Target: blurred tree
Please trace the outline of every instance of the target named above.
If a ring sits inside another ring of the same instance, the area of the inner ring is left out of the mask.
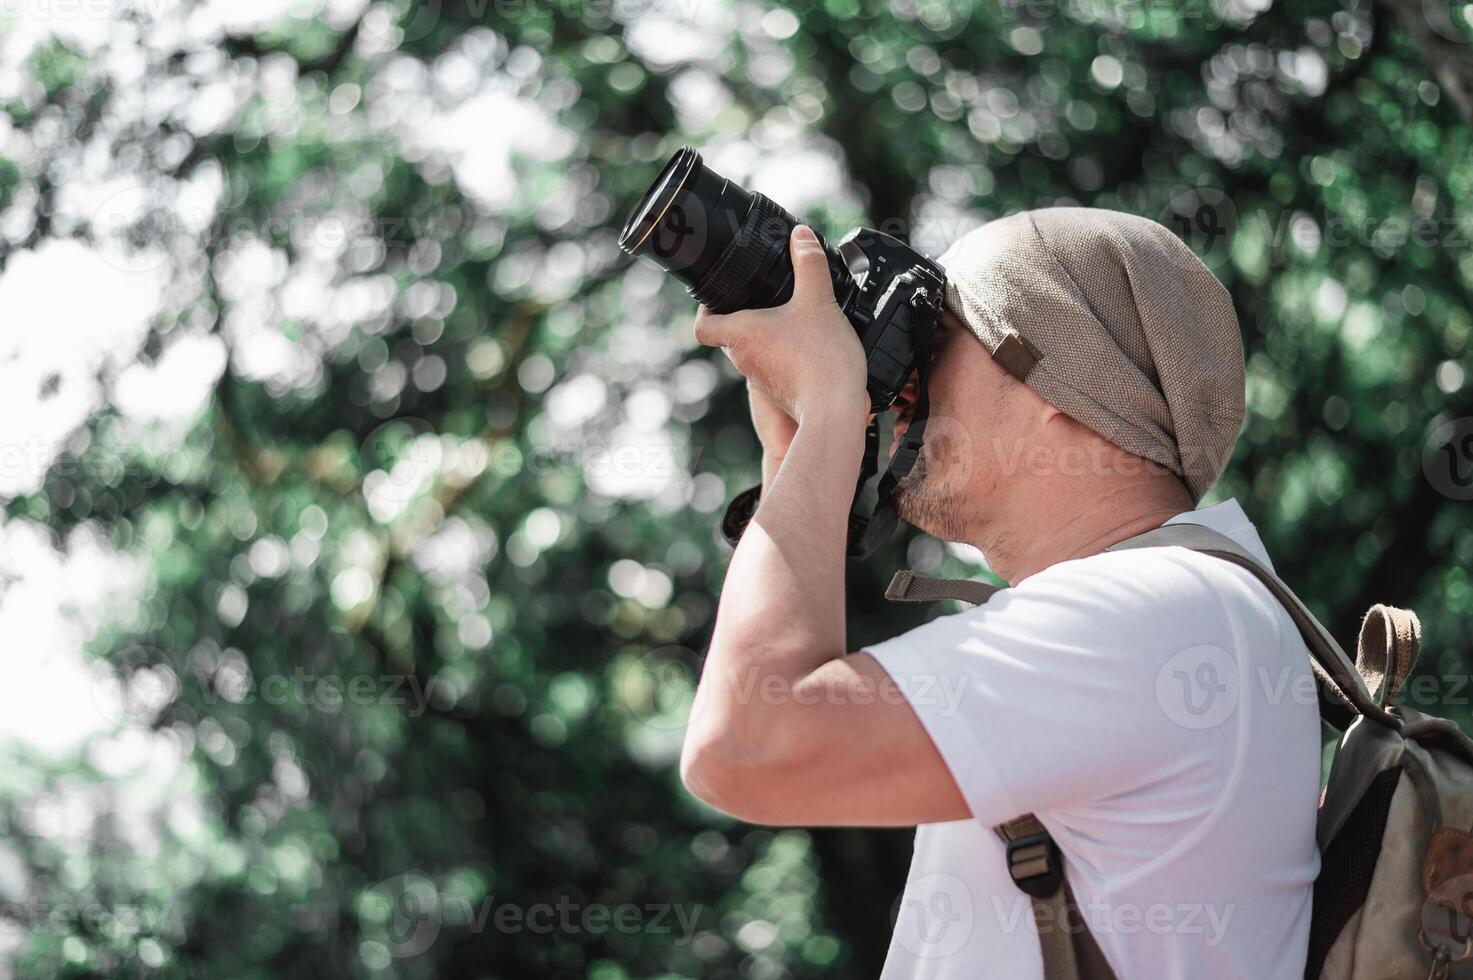
[[[796,6],[443,1],[312,5],[236,22],[213,6],[147,5],[110,11],[101,32],[44,30],[0,80],[0,260],[12,273],[58,240],[80,240],[130,276],[158,277],[158,305],[135,356],[97,368],[101,399],[5,506],[8,525],[44,528],[65,549],[90,533],[143,563],[145,584],[93,637],[109,730],[62,762],[10,747],[0,811],[15,871],[0,914],[25,930],[9,954],[20,976],[874,977],[910,853],[908,833],[747,829],[690,800],[674,773],[682,723],[728,553],[712,527],[727,494],[756,477],[757,462],[738,379],[690,337],[691,301],[671,282],[617,253],[618,222],[667,154],[683,141],[701,145],[713,166],[838,232],[859,223],[902,231],[933,254],[976,223],[1020,208],[1082,203],[1151,215],[1183,234],[1234,293],[1249,350],[1249,421],[1220,496],[1242,497],[1283,572],[1347,640],[1370,600],[1415,606],[1426,623],[1430,678],[1465,674],[1473,534],[1462,484],[1437,470],[1436,440],[1468,416],[1473,164],[1468,131],[1468,8],[1433,19],[1430,5],[1359,0],[1030,2],[828,0]],[[876,602],[895,566],[976,573],[967,553],[913,536],[852,573],[852,647],[909,628],[919,614]],[[123,820],[107,753],[130,737],[177,763],[142,828]],[[130,412],[123,382],[156,389],[222,342],[203,402],[182,423]],[[28,398],[75,398],[71,378],[46,377]]]

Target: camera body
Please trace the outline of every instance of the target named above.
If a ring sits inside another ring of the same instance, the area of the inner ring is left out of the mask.
[[[780,306],[792,296],[793,270],[787,242],[798,220],[763,194],[748,191],[705,167],[697,151],[685,146],[673,156],[627,220],[618,243],[628,254],[647,257],[685,283],[691,296],[716,313]],[[859,335],[866,355],[871,411],[882,412],[894,403],[917,364],[917,335],[929,336],[941,314],[945,291],[945,275],[937,264],[891,235],[869,229],[855,229],[834,246],[819,236],[827,257],[836,302]]]
[[[835,277],[838,304],[859,335],[866,354],[867,385],[873,411],[884,411],[894,403],[916,365],[915,335],[918,322],[922,320],[932,329],[941,316],[946,284],[944,273],[935,263],[892,236],[863,227],[850,232],[839,242],[838,251],[845,260],[848,283],[842,294]]]

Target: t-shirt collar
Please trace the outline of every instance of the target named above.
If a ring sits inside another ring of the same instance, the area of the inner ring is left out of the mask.
[[[1204,526],[1223,534],[1232,539],[1271,570],[1273,566],[1255,527],[1248,518],[1234,497],[1211,506],[1181,513],[1168,520],[1165,524],[1188,523]]]

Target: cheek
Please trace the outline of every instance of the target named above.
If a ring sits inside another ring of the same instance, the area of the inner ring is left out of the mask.
[[[985,379],[974,370],[969,370],[962,358],[938,364],[930,379],[931,416],[945,417],[950,424],[972,430],[976,436],[986,433],[986,424],[994,394],[986,390],[988,386]]]
[[[986,355],[977,358],[957,357],[938,362],[931,380],[932,418],[936,420],[928,425],[926,441],[933,444],[932,462],[947,469],[947,479],[974,486],[979,483],[985,489],[1002,480],[1019,465],[1026,441],[1017,429],[1016,413],[1010,410],[1010,381]]]
[[[988,400],[976,390],[975,379],[966,377],[949,365],[939,368],[932,377],[930,387],[931,409],[925,435],[926,451],[934,478],[941,477],[950,482],[967,483],[980,465],[985,465],[980,455],[986,451],[986,425],[980,423]]]

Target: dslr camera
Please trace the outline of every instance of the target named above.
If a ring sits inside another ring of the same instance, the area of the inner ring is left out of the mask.
[[[687,145],[675,153],[633,210],[618,240],[623,252],[648,258],[686,284],[690,295],[716,313],[780,306],[791,297],[794,279],[788,241],[798,219],[762,193],[750,192],[706,167],[697,151]],[[873,413],[890,409],[916,367],[924,374],[928,364],[918,362],[918,347],[929,355],[929,338],[940,317],[946,280],[940,266],[892,236],[862,227],[844,236],[835,246],[818,235],[826,254],[836,302],[861,338],[867,361],[867,387]]]

